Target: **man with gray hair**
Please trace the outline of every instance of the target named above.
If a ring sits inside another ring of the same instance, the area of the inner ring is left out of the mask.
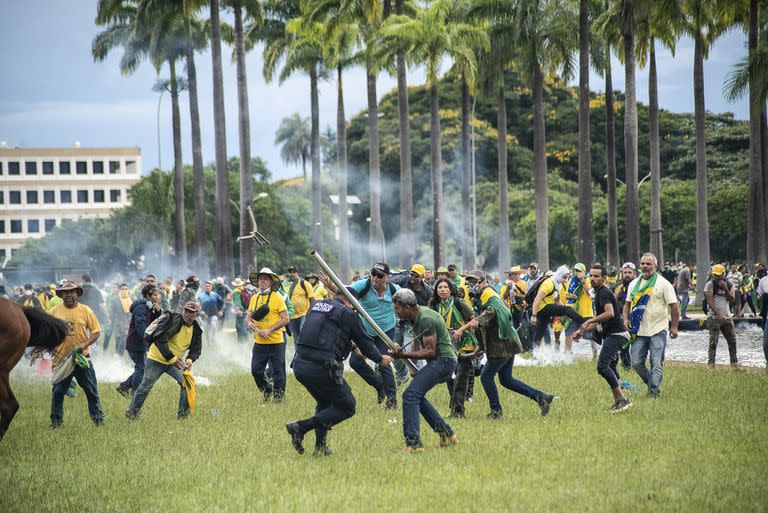
[[[395,358],[407,358],[427,361],[426,365],[420,369],[402,395],[403,409],[403,429],[406,447],[402,450],[406,453],[417,453],[425,451],[420,437],[420,415],[424,417],[428,424],[440,436],[440,448],[456,444],[458,440],[456,434],[426,397],[427,393],[438,384],[450,379],[457,366],[457,359],[445,321],[439,313],[427,307],[418,305],[415,294],[410,289],[401,289],[394,294],[393,303],[396,315],[411,328],[413,337],[413,347],[407,352],[397,345],[390,354]]]
[[[663,374],[663,362],[668,330],[670,339],[677,338],[679,315],[676,293],[671,283],[657,273],[657,258],[651,253],[645,253],[640,260],[641,275],[628,284],[626,291],[626,300],[623,307],[624,324],[634,339],[631,348],[631,361],[633,367],[647,385],[649,397],[658,398]],[[645,363],[648,356],[650,360],[650,371]],[[669,315],[671,309],[671,324]]]

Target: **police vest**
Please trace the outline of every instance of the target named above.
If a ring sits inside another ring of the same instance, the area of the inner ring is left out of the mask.
[[[329,359],[344,360],[351,350],[351,336],[345,325],[349,320],[356,320],[347,311],[345,306],[338,301],[330,300],[321,300],[315,302],[307,314],[297,344],[297,352],[299,357],[304,356],[314,359]]]

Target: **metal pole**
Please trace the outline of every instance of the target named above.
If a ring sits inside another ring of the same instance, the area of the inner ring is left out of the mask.
[[[313,249],[310,251],[310,255],[334,284],[338,289],[338,293],[342,294],[350,303],[354,309],[364,318],[373,329],[382,342],[390,349],[394,349],[395,345],[392,341],[363,308],[354,296],[351,295],[344,284],[340,280],[336,274],[324,260],[320,254]],[[414,371],[418,371],[418,369],[409,359],[405,359],[405,363]]]
[[[472,230],[473,256],[474,267],[478,267],[477,256],[478,252],[477,243],[477,216],[476,193],[475,155],[475,135],[474,131],[475,119],[475,112],[476,94],[473,98],[472,111],[471,138],[471,170],[472,192],[472,211],[471,215],[472,219]]]

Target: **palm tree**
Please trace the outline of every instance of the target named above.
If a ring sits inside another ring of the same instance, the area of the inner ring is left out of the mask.
[[[589,266],[594,258],[594,249],[592,221],[592,182],[590,140],[589,84],[590,52],[589,32],[590,24],[590,10],[588,0],[579,0],[579,136],[578,171],[579,197],[579,217],[578,221],[579,243],[578,253],[580,261]]]
[[[406,61],[404,53],[399,53],[396,58],[396,66],[398,101],[398,111],[400,154],[400,260],[409,264],[415,260],[415,253],[416,243],[414,231],[413,191],[409,113],[409,103],[406,72]],[[395,15],[404,15],[404,0],[395,0]]]
[[[310,119],[301,117],[299,113],[295,113],[290,116],[282,119],[275,136],[275,144],[281,146],[280,152],[282,160],[286,164],[301,164],[305,183],[307,178],[306,167],[307,161],[310,157],[311,136]]]
[[[709,228],[707,207],[708,203],[705,122],[704,72],[703,63],[713,43],[728,27],[728,21],[721,16],[719,0],[683,0],[680,5],[685,15],[681,28],[683,33],[694,39],[694,92],[696,148],[696,195],[697,205],[696,228],[696,261],[700,276],[704,275],[710,264]],[[696,297],[703,297],[705,280],[699,279],[697,283]]]
[[[211,47],[213,76],[214,118],[216,169],[215,191],[216,203],[216,256],[217,274],[231,277],[234,273],[234,268],[231,223],[231,214],[229,202],[229,190],[226,148],[226,129],[221,48],[221,30],[219,14],[219,0],[210,0]]]
[[[732,102],[748,92],[749,96],[750,122],[750,154],[747,217],[747,263],[768,259],[768,208],[765,203],[768,199],[768,155],[764,140],[765,107],[768,94],[768,5],[760,11],[757,0],[749,0],[748,13],[740,12],[741,19],[746,19],[746,26],[748,34],[748,56],[735,66],[725,87],[726,94]]]
[[[438,73],[443,59],[447,56],[453,60],[455,69],[464,77],[473,81],[477,73],[477,63],[474,50],[489,47],[488,36],[482,28],[450,19],[451,0],[436,0],[428,8],[417,12],[414,18],[398,15],[389,18],[380,29],[382,40],[380,44],[385,53],[397,54],[405,54],[411,62],[421,62],[425,64],[427,75],[427,86],[430,91],[430,153],[432,180],[433,206],[433,256],[435,269],[444,263],[445,253],[443,234],[442,178],[442,150],[440,128],[438,90]]]

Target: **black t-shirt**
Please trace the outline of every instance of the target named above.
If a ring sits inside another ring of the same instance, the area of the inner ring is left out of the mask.
[[[675,270],[671,269],[666,269],[661,273],[664,278],[672,284],[674,284],[674,282],[678,274]]]
[[[595,297],[593,301],[595,316],[601,315],[605,310],[605,305],[609,304],[613,305],[614,317],[601,323],[602,331],[602,335],[605,336],[626,331],[626,329],[623,324],[622,315],[622,311],[615,296],[611,290],[606,286],[602,286],[594,289],[595,293]]]

